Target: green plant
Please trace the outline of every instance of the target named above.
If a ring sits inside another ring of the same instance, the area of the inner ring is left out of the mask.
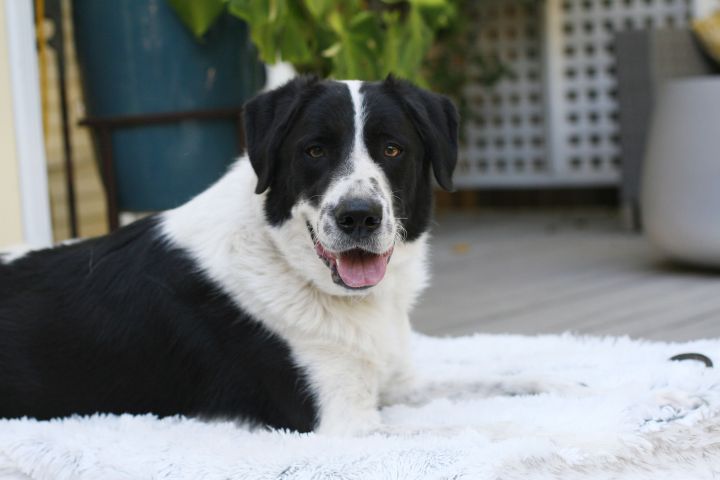
[[[541,0],[197,0],[167,0],[199,40],[225,10],[244,20],[250,27],[251,36],[263,61],[271,64],[281,59],[292,64],[297,71],[326,77],[376,80],[390,73],[452,97],[458,105],[462,119],[470,118],[471,109],[463,93],[465,85],[475,82],[490,88],[501,80],[514,76],[514,70],[496,53],[478,50],[478,24],[483,18],[483,5],[490,3],[507,8],[508,4],[525,9],[529,15],[539,18]]]
[[[456,6],[459,0],[168,0],[183,21],[200,40],[219,15],[226,11],[246,21],[250,27],[251,38],[258,49],[261,59],[267,63],[274,63],[279,59],[290,62],[298,72],[316,74],[323,77],[350,78],[373,80],[392,73],[421,85],[429,86],[423,71],[423,64],[438,32],[450,28],[458,14]]]

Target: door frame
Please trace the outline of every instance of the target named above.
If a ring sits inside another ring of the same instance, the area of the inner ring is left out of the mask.
[[[18,164],[24,243],[34,247],[44,247],[52,244],[52,230],[46,157],[42,122],[38,60],[32,0],[3,0],[2,5],[5,10],[6,27],[12,94],[12,102],[16,144],[16,156]]]

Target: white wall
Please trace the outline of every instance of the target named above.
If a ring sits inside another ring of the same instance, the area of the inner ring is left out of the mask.
[[[14,120],[12,101],[12,94],[8,43],[4,3],[0,3],[0,163],[0,247],[20,243],[24,240],[22,224],[21,197],[19,182],[18,160],[16,154]]]
[[[52,241],[45,156],[41,117],[37,58],[32,5],[32,0],[0,0],[0,245],[23,243],[34,246],[48,246]]]

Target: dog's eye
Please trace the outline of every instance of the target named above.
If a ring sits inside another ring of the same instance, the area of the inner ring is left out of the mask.
[[[310,157],[315,158],[319,158],[324,156],[325,152],[323,148],[319,146],[315,145],[310,147],[306,149],[306,152]]]
[[[387,157],[391,158],[395,158],[399,156],[402,152],[402,149],[398,146],[394,144],[389,144],[384,147],[384,155]]]

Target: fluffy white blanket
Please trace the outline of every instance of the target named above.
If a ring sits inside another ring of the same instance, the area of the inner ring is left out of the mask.
[[[157,419],[151,416],[99,416],[44,422],[28,420],[0,421],[0,477],[16,479],[396,479],[440,478],[495,479],[613,478],[682,479],[720,478],[720,369],[710,369],[695,361],[671,362],[667,358],[682,352],[701,352],[720,364],[720,339],[681,344],[666,344],[635,341],[625,338],[592,338],[567,335],[534,337],[481,335],[455,339],[437,339],[419,336],[413,340],[416,362],[426,386],[410,404],[384,408],[387,431],[356,439],[251,430],[230,422],[205,423],[183,418]]]

